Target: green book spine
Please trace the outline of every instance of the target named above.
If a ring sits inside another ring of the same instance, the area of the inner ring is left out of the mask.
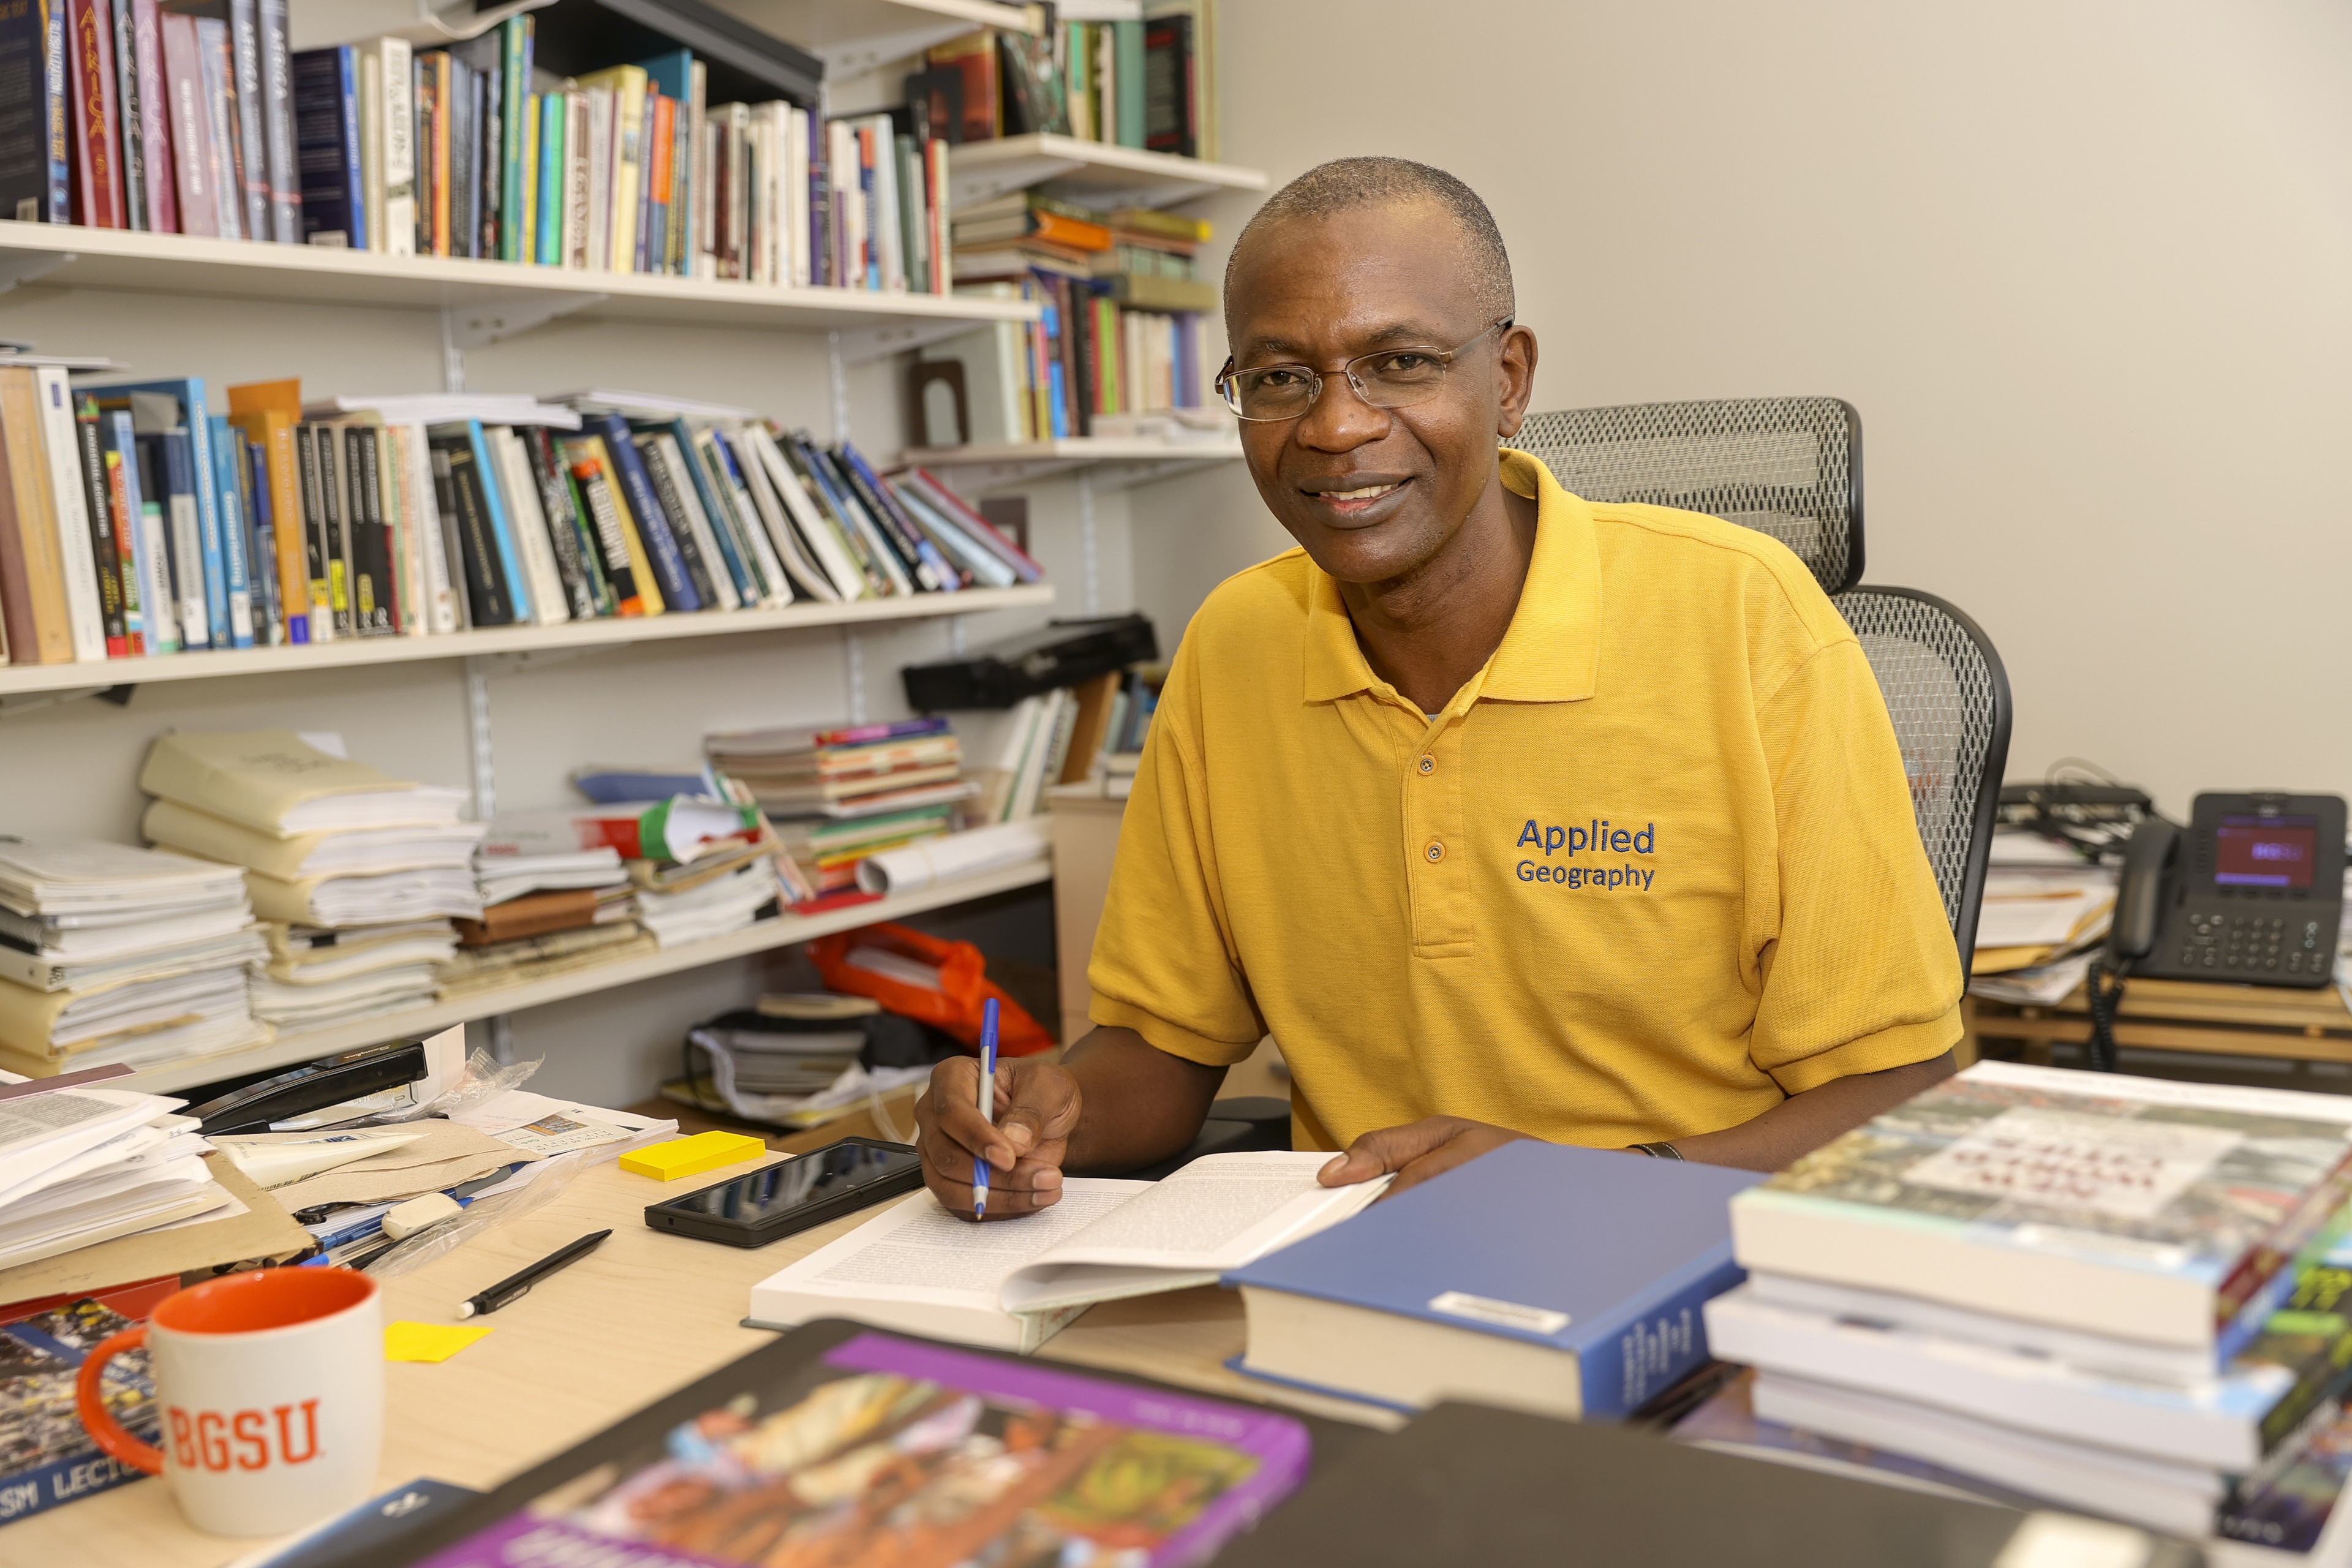
[[[1114,49],[1117,76],[1115,92],[1118,124],[1116,141],[1118,145],[1140,149],[1145,146],[1146,133],[1144,65],[1145,59],[1144,24],[1139,21],[1119,21],[1109,24],[1114,30]]]
[[[539,166],[536,174],[538,188],[535,247],[537,265],[551,267],[561,266],[564,205],[564,176],[567,164],[565,96],[561,93],[550,93],[540,100]]]
[[[525,241],[520,219],[523,212],[523,117],[530,100],[532,18],[527,15],[511,17],[502,25],[503,102],[507,107],[501,118],[501,223],[499,226],[500,258],[509,262],[522,262]]]

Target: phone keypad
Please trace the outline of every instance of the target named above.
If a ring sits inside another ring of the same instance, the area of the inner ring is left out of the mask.
[[[2216,972],[2216,978],[2263,973],[2303,976],[2322,973],[2329,965],[2333,955],[2324,951],[2322,921],[2288,916],[2219,914],[2189,911],[2178,960],[2181,966]]]

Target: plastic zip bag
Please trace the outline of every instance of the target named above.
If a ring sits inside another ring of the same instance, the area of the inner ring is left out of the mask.
[[[488,1230],[537,1210],[559,1195],[587,1165],[596,1150],[573,1151],[527,1165],[508,1180],[523,1184],[475,1198],[461,1213],[399,1242],[364,1267],[364,1272],[378,1280],[396,1277],[439,1258]]]

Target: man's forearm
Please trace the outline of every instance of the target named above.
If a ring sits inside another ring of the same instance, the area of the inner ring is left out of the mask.
[[[1690,1161],[1761,1171],[1780,1171],[1806,1153],[1953,1074],[1957,1066],[1948,1051],[1932,1060],[1842,1079],[1794,1096],[1744,1124],[1714,1132],[1674,1139],[1674,1145]]]
[[[1116,1173],[1151,1164],[1184,1149],[1198,1134],[1227,1069],[1202,1066],[1157,1049],[1131,1029],[1098,1026],[1070,1048],[1062,1064],[1080,1083],[1083,1099],[1079,1123],[1070,1138],[1066,1167],[1071,1171]]]

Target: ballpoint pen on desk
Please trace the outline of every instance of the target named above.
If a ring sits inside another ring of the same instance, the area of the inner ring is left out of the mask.
[[[984,1121],[993,1123],[993,1082],[998,1047],[999,1026],[999,1001],[992,997],[984,1000],[977,1108]],[[988,1164],[984,1157],[974,1161],[974,1219],[984,1219],[990,1185]]]
[[[586,1236],[482,1291],[460,1304],[456,1316],[462,1319],[495,1311],[527,1293],[536,1282],[587,1255],[613,1233],[608,1229]]]

